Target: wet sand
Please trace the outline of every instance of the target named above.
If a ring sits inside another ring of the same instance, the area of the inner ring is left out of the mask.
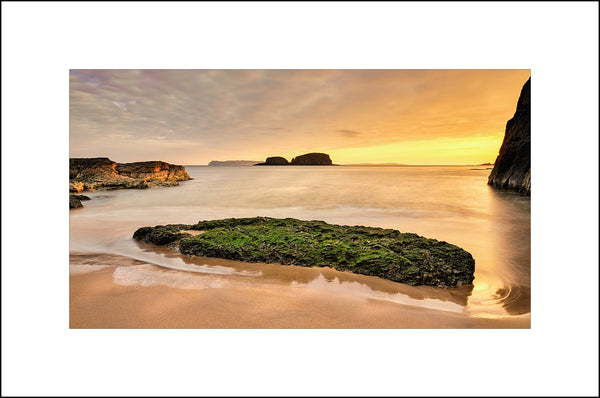
[[[351,328],[355,329],[372,328],[380,329],[389,328],[530,328],[530,317],[480,318],[461,313],[435,310],[360,296],[337,295],[330,291],[308,287],[285,287],[277,285],[246,284],[199,288],[182,288],[165,285],[126,285],[115,282],[115,267],[108,267],[85,272],[70,272],[70,328],[238,328],[242,329],[291,328]],[[142,262],[133,259],[127,266],[140,266]]]

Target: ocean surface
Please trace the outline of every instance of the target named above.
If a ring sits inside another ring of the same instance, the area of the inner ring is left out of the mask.
[[[463,313],[479,317],[528,317],[530,313],[530,198],[492,188],[486,184],[490,170],[483,166],[369,166],[227,167],[185,166],[192,179],[176,187],[92,192],[86,193],[92,200],[83,202],[85,207],[70,211],[71,272],[88,272],[109,266],[115,267],[114,278],[116,283],[141,286],[164,285],[189,289],[217,288],[227,286],[261,284],[278,285],[282,288],[321,288],[338,294],[385,300],[403,304]],[[472,287],[448,288],[414,287],[370,277],[326,269],[243,263],[227,260],[192,258],[132,240],[133,233],[138,227],[174,223],[192,224],[202,220],[253,216],[288,217],[346,225],[358,225],[391,228],[449,242],[470,251],[475,260],[475,279]]]

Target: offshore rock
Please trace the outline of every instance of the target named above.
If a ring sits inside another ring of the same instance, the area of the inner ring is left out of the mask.
[[[285,158],[277,156],[273,157],[268,157],[264,163],[260,163],[256,164],[261,166],[270,165],[282,166],[283,165],[332,165],[332,161],[329,155],[324,153],[309,153],[294,157],[290,163]]]
[[[530,111],[531,107],[530,102],[530,79],[529,78],[522,89],[514,116],[506,124],[505,136],[493,169],[488,179],[488,185],[517,191],[525,195],[530,195],[531,177],[530,133],[531,129]]]
[[[90,200],[90,198],[86,196],[82,195],[78,195],[70,194],[69,197],[69,207],[70,209],[83,207],[83,206],[81,202],[83,200]]]
[[[83,206],[80,200],[72,195],[70,195],[69,200],[69,207],[70,209],[79,208],[83,207]]]
[[[284,165],[289,165],[289,162],[285,158],[277,156],[273,157],[268,157],[264,163],[259,163],[255,165],[259,166],[258,165],[262,166],[267,165],[273,165],[277,166]]]
[[[130,163],[117,163],[105,157],[99,158],[70,158],[69,176],[70,180],[70,192],[81,192],[87,190],[91,191],[105,189],[143,189],[158,186],[174,186],[183,181],[191,179],[183,166],[175,165],[159,161],[136,162]]]
[[[329,155],[324,153],[309,153],[302,155],[298,156],[292,159],[291,165],[333,165]]]
[[[322,221],[304,221],[290,218],[282,219],[262,217],[204,221],[194,224],[161,225],[153,227],[143,227],[134,232],[133,238],[157,245],[165,245],[186,255],[221,258],[242,261],[272,263],[310,267],[330,267],[337,270],[375,276],[410,285],[425,285],[443,287],[471,285],[474,278],[475,261],[470,253],[452,244],[422,237],[412,233],[402,233],[396,230],[358,226],[333,225]],[[194,237],[185,231],[191,230],[204,231]]]

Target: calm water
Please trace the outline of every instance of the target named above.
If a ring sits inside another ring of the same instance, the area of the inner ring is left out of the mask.
[[[70,211],[70,251],[116,254],[170,268],[167,284],[177,285],[179,278],[186,288],[217,287],[227,284],[275,283],[283,286],[321,288],[337,292],[395,301],[400,303],[467,313],[477,316],[527,316],[530,311],[530,198],[492,189],[485,183],[491,170],[473,166],[344,166],[319,167],[225,167],[185,166],[192,179],[177,187],[140,190],[101,191],[87,194],[93,199],[84,203],[85,208]],[[323,220],[330,223],[391,228],[453,243],[470,252],[477,261],[473,288],[445,289],[426,287],[412,287],[388,281],[329,270],[239,263],[225,260],[208,260],[188,258],[132,241],[131,236],[138,227],[171,223],[191,224],[201,220],[253,216],[286,217]],[[150,276],[148,269],[141,269],[136,275],[133,268],[118,271],[121,283],[132,283],[161,284],[160,274]],[[100,260],[95,264],[89,257],[78,266],[94,268],[102,265]]]

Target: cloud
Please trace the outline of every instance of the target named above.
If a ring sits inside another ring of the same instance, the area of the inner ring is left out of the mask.
[[[362,133],[357,131],[351,130],[342,129],[336,131],[341,132],[344,137],[349,138],[354,138],[359,136],[363,134]]]
[[[185,161],[197,164],[207,163],[219,154],[228,154],[228,158],[263,158],[273,153],[290,156],[306,151],[324,151],[337,148],[352,148],[440,137],[464,137],[501,131],[514,109],[520,89],[530,71],[408,70],[70,70],[70,148],[72,156],[86,156],[100,152],[109,157],[119,153],[119,161],[143,158],[149,153],[163,153],[165,157],[176,159],[183,157],[180,147],[185,146]]]

